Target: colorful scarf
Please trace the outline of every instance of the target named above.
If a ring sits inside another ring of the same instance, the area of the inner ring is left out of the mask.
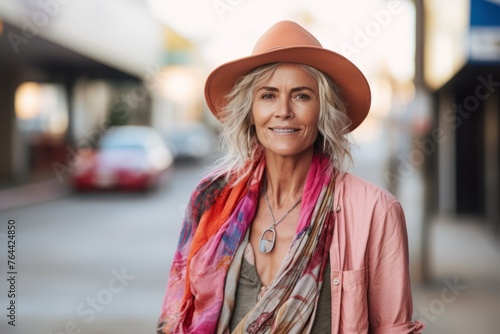
[[[229,326],[243,252],[247,241],[245,237],[256,212],[266,163],[262,160],[254,166],[253,171],[246,179],[234,186],[223,177],[206,177],[193,192],[183,225],[178,246],[173,261],[162,311],[157,328],[158,333],[229,333]],[[300,215],[295,237],[280,269],[264,295],[232,333],[309,333],[312,326],[326,266],[333,228],[332,202],[334,181],[326,158],[317,153],[313,158],[304,189]]]

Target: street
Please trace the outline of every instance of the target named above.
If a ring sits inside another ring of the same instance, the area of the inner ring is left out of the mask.
[[[202,162],[177,165],[173,175],[164,186],[156,192],[148,194],[118,193],[98,193],[78,194],[42,204],[6,211],[0,213],[1,225],[1,268],[4,275],[7,262],[7,221],[12,218],[16,223],[16,327],[8,326],[5,316],[8,300],[4,297],[8,291],[7,280],[2,278],[0,285],[2,317],[0,324],[0,333],[38,333],[42,334],[77,333],[153,333],[162,302],[168,276],[168,272],[180,229],[184,210],[192,190],[203,174]]]

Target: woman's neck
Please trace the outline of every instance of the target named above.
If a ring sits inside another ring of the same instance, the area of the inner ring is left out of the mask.
[[[273,208],[279,209],[283,207],[287,207],[290,203],[295,202],[302,194],[306,180],[311,164],[314,152],[307,152],[301,156],[287,157],[278,156],[266,154],[266,181],[264,190]]]

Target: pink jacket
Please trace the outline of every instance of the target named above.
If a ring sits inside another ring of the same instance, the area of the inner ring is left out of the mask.
[[[420,333],[425,328],[424,323],[411,321],[413,307],[409,275],[408,243],[405,219],[402,207],[393,195],[372,184],[348,173],[337,178],[335,192],[335,205],[336,224],[330,252],[331,274],[332,333],[351,334],[369,333],[378,334],[387,334]]]

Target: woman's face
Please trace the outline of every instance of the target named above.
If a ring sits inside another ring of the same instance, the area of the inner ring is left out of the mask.
[[[266,153],[284,157],[298,156],[313,150],[313,146],[318,134],[318,120],[320,112],[320,105],[317,80],[304,70],[299,64],[280,64],[269,79],[257,87],[253,95],[252,122],[255,126],[257,138],[264,148]]]

